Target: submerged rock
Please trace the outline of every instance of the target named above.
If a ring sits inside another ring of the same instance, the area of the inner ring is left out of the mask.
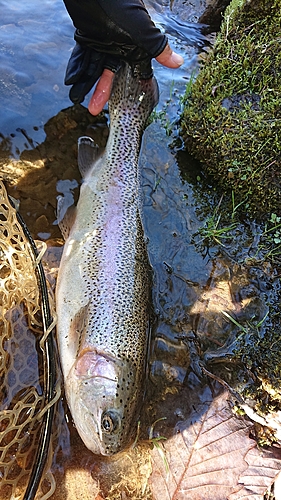
[[[185,107],[182,119],[182,133],[188,151],[201,161],[204,168],[224,190],[228,188],[234,191],[237,203],[244,200],[243,211],[247,205],[251,215],[262,215],[273,212],[280,214],[280,201],[281,127],[280,123],[281,91],[280,75],[281,67],[280,36],[281,13],[279,0],[233,0],[226,10],[222,27],[213,49],[208,55],[196,81],[185,94]]]

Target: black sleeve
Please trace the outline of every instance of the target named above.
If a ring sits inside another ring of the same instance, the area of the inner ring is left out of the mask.
[[[153,23],[142,1],[143,0],[64,0],[65,5],[77,31],[78,35],[78,42],[80,34],[85,39],[89,39],[93,41],[95,47],[106,50],[106,47],[110,47],[115,44],[119,46],[138,47],[151,58],[157,57],[164,49],[167,43],[167,39]],[[109,49],[108,52],[114,52]]]

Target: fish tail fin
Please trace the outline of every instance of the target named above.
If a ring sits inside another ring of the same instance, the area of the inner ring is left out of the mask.
[[[157,105],[159,97],[159,91],[157,82],[155,78],[145,79],[140,79],[134,76],[131,67],[125,62],[115,76],[111,96],[109,102],[109,109],[111,120],[115,117],[126,116],[130,115],[131,116],[135,115],[139,121],[145,123],[155,106]]]

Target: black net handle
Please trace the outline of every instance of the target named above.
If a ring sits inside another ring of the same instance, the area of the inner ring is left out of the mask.
[[[46,411],[43,416],[41,430],[35,459],[27,487],[24,495],[23,500],[34,500],[37,491],[41,480],[48,456],[50,442],[55,408],[55,405],[51,405]],[[56,351],[54,342],[53,329],[45,340],[44,363],[44,384],[46,403],[47,405],[54,398],[57,375]],[[36,269],[36,273],[38,284],[41,294],[42,309],[43,323],[46,329],[50,327],[53,321],[51,314],[47,286],[46,279],[42,263],[38,262]],[[16,210],[18,222],[21,226],[35,260],[38,258],[38,251],[34,241],[21,215]],[[9,197],[10,204],[15,208],[13,200]]]

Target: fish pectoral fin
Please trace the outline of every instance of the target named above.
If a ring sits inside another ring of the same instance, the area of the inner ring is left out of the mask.
[[[88,326],[89,314],[89,303],[84,306],[77,312],[72,320],[71,325],[71,341],[76,347],[76,355],[78,355],[81,345],[85,336],[86,330]]]
[[[64,239],[66,240],[69,236],[70,230],[74,222],[76,215],[76,208],[74,205],[66,207],[65,202],[64,196],[58,196],[57,199],[57,222],[58,224]]]
[[[93,139],[87,136],[83,136],[78,139],[78,166],[82,177],[85,177],[88,172],[93,166],[93,165],[98,159],[101,155],[103,151],[99,147],[93,140]]]

